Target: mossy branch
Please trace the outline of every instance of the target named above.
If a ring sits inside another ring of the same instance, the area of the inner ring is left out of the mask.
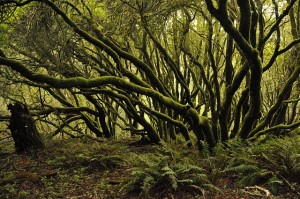
[[[241,15],[239,16],[241,17],[240,21],[239,30],[240,32],[247,41],[251,40],[250,39],[250,35],[251,19],[251,12],[250,1],[248,0],[238,0],[237,3],[239,7]]]
[[[35,1],[33,0],[29,0],[22,2],[21,2],[14,0],[1,0],[0,2],[0,6],[2,6],[8,4],[14,4],[16,6],[20,6],[18,7],[23,6],[29,4],[29,3]]]
[[[272,35],[276,30],[281,22],[284,18],[286,16],[290,13],[289,12],[297,1],[298,0],[291,0],[286,8],[278,18],[275,23],[270,29],[270,30],[266,35],[263,40],[263,43],[267,42],[267,41]]]
[[[130,61],[131,62],[137,67],[147,73],[147,74],[152,85],[158,89],[161,92],[166,95],[168,95],[163,85],[160,80],[156,77],[154,73],[150,67],[142,61],[129,53],[123,50],[116,45],[101,33],[97,28],[93,27],[93,30],[97,35],[99,39],[98,39],[87,32],[83,30],[73,21],[67,16],[67,14],[58,7],[53,2],[46,0],[35,0],[35,1],[44,3],[46,4],[53,9],[56,13],[60,15],[64,20],[73,30],[87,41],[103,50],[112,57],[117,64],[120,65],[120,57]],[[92,22],[90,26],[93,26]]]
[[[153,42],[156,47],[163,56],[163,57],[166,62],[170,67],[170,68],[173,72],[177,80],[181,85],[184,88],[188,103],[191,105],[192,105],[192,103],[190,95],[190,91],[188,87],[188,85],[184,78],[179,66],[178,65],[168,53],[166,50],[161,44],[155,37],[149,29],[149,25],[148,25],[146,20],[144,16],[141,13],[141,17],[143,24],[144,28],[146,32],[149,36],[150,38]]]
[[[300,121],[290,124],[286,125],[282,124],[277,125],[264,130],[260,131],[256,133],[255,137],[251,138],[252,139],[254,140],[260,137],[261,136],[273,131],[279,129],[290,129],[295,128],[299,126],[300,126]]]
[[[266,71],[273,65],[276,60],[277,57],[282,54],[286,52],[296,45],[300,43],[300,37],[299,39],[295,39],[284,48],[280,50],[276,51],[275,50],[269,62],[263,67],[263,71],[265,72]]]
[[[106,94],[117,98],[125,102],[128,110],[129,110],[132,115],[134,120],[135,120],[143,126],[145,130],[149,134],[147,134],[150,139],[153,143],[159,143],[160,141],[160,139],[157,133],[153,127],[145,118],[140,115],[139,115],[137,111],[132,103],[132,101],[129,96],[124,95],[107,89],[102,89],[101,92]]]
[[[82,119],[82,116],[78,115],[71,117],[64,121],[52,134],[53,137],[57,135],[61,132],[63,128],[67,126],[72,122]]]
[[[260,131],[269,123],[272,118],[274,114],[282,104],[283,102],[284,104],[285,97],[287,92],[293,84],[299,77],[300,73],[300,67],[298,64],[290,77],[285,84],[283,88],[279,94],[278,98],[276,102],[270,109],[267,113],[263,120],[259,123],[255,129],[253,129],[249,135],[250,138],[254,136]],[[300,58],[298,56],[297,61],[298,62]]]
[[[5,58],[0,56],[0,64],[7,66],[13,70],[19,73],[24,77],[30,80],[35,82],[47,84],[55,88],[70,88],[74,87],[81,88],[91,88],[100,86],[104,86],[110,84],[120,88],[130,90],[142,94],[155,98],[156,100],[177,111],[182,111],[186,110],[186,105],[181,104],[153,89],[140,86],[118,77],[112,76],[104,76],[96,78],[89,79],[82,77],[76,77],[61,79],[57,78],[47,75],[35,73],[27,68],[21,63],[12,59]]]
[[[87,107],[68,107],[64,108],[58,107],[53,107],[51,108],[37,112],[32,112],[31,115],[34,116],[44,115],[48,115],[54,112],[62,113],[67,114],[72,113],[87,112],[93,115],[97,116],[98,114],[99,113]]]

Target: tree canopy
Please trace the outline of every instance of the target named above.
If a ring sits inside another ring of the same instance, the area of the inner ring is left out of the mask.
[[[284,135],[300,125],[299,103],[300,91],[299,17],[300,1],[294,0],[278,1],[244,0],[139,0],[94,1],[90,0],[0,0],[0,7],[0,92],[3,103],[18,102],[28,105],[31,115],[35,118],[39,130],[52,136],[63,135],[74,137],[83,136],[94,138],[117,138],[134,134],[146,136],[150,143],[158,143],[162,140],[169,141],[183,140],[190,146],[195,138],[200,151],[206,143],[212,149],[217,143],[239,138],[253,141],[267,137]],[[1,120],[8,119],[3,107]]]

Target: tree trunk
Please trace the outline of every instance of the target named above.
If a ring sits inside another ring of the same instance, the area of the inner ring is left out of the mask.
[[[15,143],[15,148],[17,153],[27,153],[31,151],[32,150],[37,150],[43,148],[45,146],[43,141],[39,133],[26,105],[24,105],[20,103],[16,103],[14,104],[9,104],[8,107],[11,113],[9,128],[11,132],[13,139]]]

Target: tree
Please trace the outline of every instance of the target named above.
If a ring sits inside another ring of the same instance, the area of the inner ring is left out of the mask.
[[[27,153],[33,151],[31,150],[36,150],[44,148],[44,144],[42,139],[38,131],[26,105],[20,104],[21,103],[17,103],[15,104],[9,104],[8,107],[11,113],[11,115],[9,127],[10,130],[15,143],[15,148],[17,153]]]
[[[12,18],[4,21],[12,28],[6,30],[6,35],[10,34],[9,42],[1,48],[0,64],[9,69],[4,74],[13,73],[12,84],[24,84],[43,93],[35,102],[35,116],[49,115],[46,120],[40,119],[41,124],[50,124],[55,127],[55,136],[67,126],[80,136],[84,134],[79,126],[83,125],[98,137],[108,137],[116,136],[116,127],[134,134],[148,135],[150,142],[157,143],[161,140],[175,140],[179,137],[178,133],[189,143],[193,132],[201,149],[205,141],[211,147],[230,138],[257,139],[274,128],[293,129],[299,125],[298,99],[289,99],[300,94],[295,83],[299,80],[298,52],[296,48],[299,42],[298,35],[292,32],[282,40],[282,32],[288,29],[295,30],[297,26],[297,0],[281,3],[256,0],[238,1],[189,1],[181,0],[169,2],[152,0],[148,1],[117,0],[112,2],[104,1],[64,1],[36,0],[20,1],[2,0],[0,6],[13,6],[16,10]],[[288,79],[277,85],[278,94],[270,101],[267,81],[274,81],[274,74],[279,67],[279,60],[283,68],[288,68],[290,74]],[[283,59],[289,53],[296,58]],[[55,117],[60,123],[52,122]],[[65,131],[70,136],[76,135]]]

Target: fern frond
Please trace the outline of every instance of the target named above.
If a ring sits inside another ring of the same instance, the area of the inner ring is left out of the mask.
[[[297,164],[293,165],[291,172],[294,176],[300,176],[300,163],[295,163]]]
[[[189,188],[194,191],[200,193],[202,193],[203,195],[204,189],[204,188],[200,186],[193,184],[189,185],[188,184],[188,188]]]
[[[225,171],[236,172],[245,174],[246,173],[251,173],[255,171],[258,171],[259,169],[257,165],[253,165],[249,164],[251,165],[246,164],[242,164],[237,166],[231,167],[229,167],[225,169]]]
[[[135,168],[133,170],[132,168],[131,175],[134,176],[139,176],[147,174],[145,172],[145,171]]]
[[[181,179],[177,180],[179,184],[180,183],[184,184],[187,183],[185,184],[193,183],[195,182],[191,179],[185,179],[179,180]]]
[[[177,163],[173,166],[178,170],[190,170],[202,172],[204,171],[204,169],[196,165],[189,164],[180,162],[178,163]]]
[[[238,184],[246,186],[250,186],[260,184],[266,183],[266,182],[273,177],[273,173],[272,172],[265,169],[261,169],[261,170],[251,173],[247,175],[240,180],[239,180]]]
[[[102,167],[106,169],[109,168],[114,168],[122,166],[126,161],[120,157],[118,156],[105,156],[107,157],[103,157],[98,161],[100,162]]]
[[[197,174],[189,176],[196,182],[198,183],[202,182],[200,183],[204,182],[208,182],[209,181],[207,175],[202,173],[199,173]]]
[[[183,175],[188,175],[190,173],[195,173],[193,174],[199,173],[203,173],[204,171],[204,169],[195,165],[188,164],[184,164],[176,163],[178,164],[174,165],[174,169],[176,173],[176,175],[180,176]]]
[[[149,175],[148,175],[143,179],[142,184],[141,188],[140,186],[141,190],[141,194],[140,192],[141,196],[143,194],[147,195],[148,194],[155,183],[155,178],[153,176]]]
[[[161,176],[171,176],[171,175],[175,176],[176,173],[172,170],[168,170],[170,171],[166,171],[163,173],[161,173]]]
[[[161,171],[165,172],[169,171],[173,171],[170,167],[166,165],[167,166],[162,167],[161,170]]]
[[[219,193],[223,193],[223,191],[219,188],[216,186],[212,184],[208,183],[209,184],[203,184],[202,187],[207,188],[211,190],[215,191]]]
[[[168,177],[172,188],[173,190],[177,190],[178,186],[178,180],[175,175],[169,175]]]

